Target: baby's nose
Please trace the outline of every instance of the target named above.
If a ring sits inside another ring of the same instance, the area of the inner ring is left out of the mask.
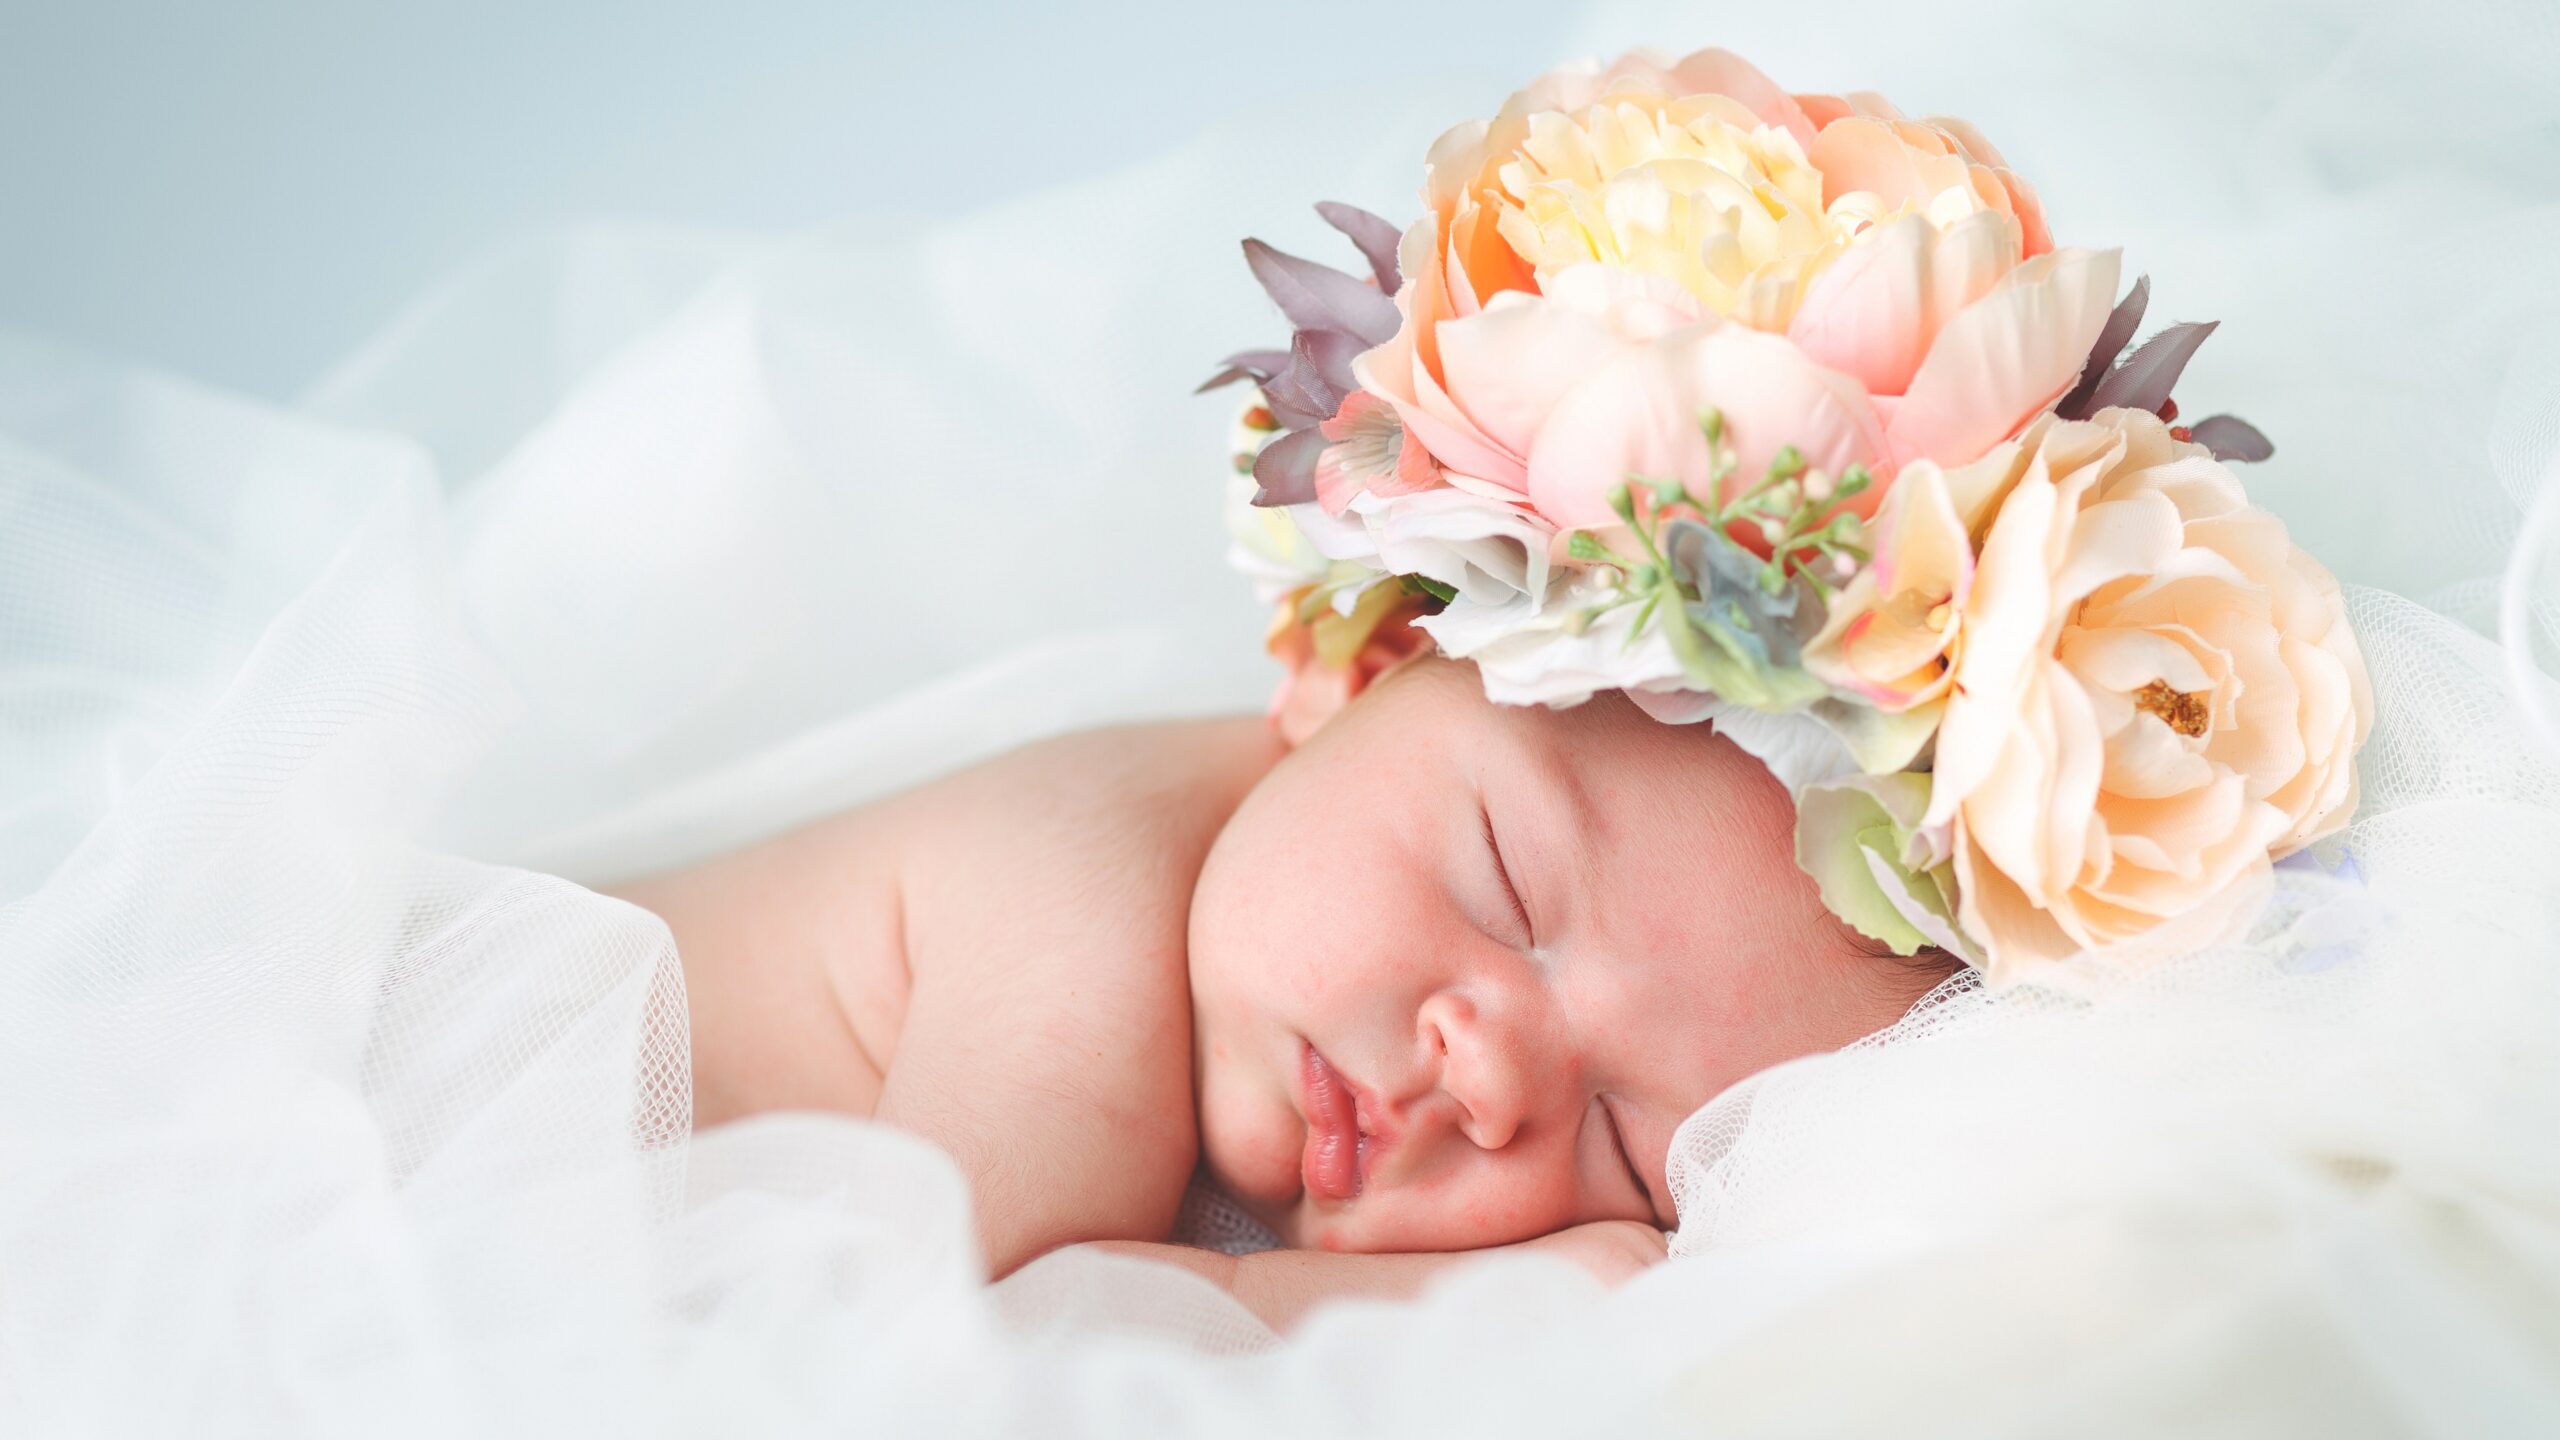
[[[1460,1112],[1459,1128],[1473,1144],[1490,1151],[1502,1148],[1516,1136],[1533,1102],[1538,1059],[1521,1019],[1451,989],[1430,995],[1419,1011],[1418,1021],[1426,1051],[1437,1057],[1440,1087],[1456,1101]]]

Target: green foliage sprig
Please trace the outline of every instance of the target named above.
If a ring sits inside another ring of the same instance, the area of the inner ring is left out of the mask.
[[[1614,567],[1626,577],[1615,597],[1576,616],[1579,630],[1624,604],[1639,606],[1627,640],[1631,645],[1659,614],[1667,641],[1687,672],[1723,698],[1762,709],[1785,709],[1818,698],[1825,689],[1795,665],[1805,619],[1817,620],[1840,583],[1871,557],[1863,522],[1839,505],[1873,486],[1872,473],[1858,463],[1835,478],[1809,468],[1798,449],[1782,447],[1757,482],[1729,499],[1702,498],[1678,480],[1633,476],[1610,491],[1609,504],[1643,550],[1640,557],[1622,556],[1588,530],[1573,533],[1567,551],[1576,560]],[[1710,407],[1698,419],[1710,455],[1708,497],[1721,497],[1738,465],[1721,412]],[[1735,529],[1748,529],[1771,548],[1765,560],[1743,549],[1730,538]]]

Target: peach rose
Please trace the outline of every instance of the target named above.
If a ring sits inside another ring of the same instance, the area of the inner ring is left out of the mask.
[[[1288,745],[1302,744],[1362,691],[1392,669],[1426,651],[1431,641],[1412,624],[1429,609],[1422,598],[1406,592],[1392,579],[1369,584],[1347,610],[1326,604],[1316,587],[1291,593],[1277,606],[1266,638],[1267,650],[1284,665],[1285,676],[1270,706],[1270,720]]]
[[[1736,55],[1707,49],[1672,63],[1642,54],[1554,71],[1509,99],[1494,119],[1456,127],[1432,147],[1423,215],[1402,237],[1398,333],[1354,362],[1354,372],[1461,488],[1534,501],[1562,526],[1607,524],[1604,494],[1623,477],[1627,455],[1580,446],[1533,455],[1555,384],[1520,385],[1524,368],[1561,372],[1567,362],[1527,347],[1550,336],[1496,301],[1549,295],[1567,274],[1597,266],[1649,284],[1661,311],[1706,328],[1727,324],[1786,337],[1803,358],[1855,392],[1863,461],[1884,478],[1916,456],[1962,464],[2009,435],[2074,381],[2114,297],[2114,252],[2055,251],[2033,192],[1961,121],[1909,121],[1876,97],[1790,96]],[[1687,403],[1689,382],[1660,380],[1607,418],[1626,427],[1686,423],[1687,414],[1645,408],[1670,397]],[[1747,475],[1754,455],[1807,444],[1777,419],[1734,428]]]
[[[2355,806],[2354,754],[2372,724],[2369,682],[2336,584],[2200,445],[2178,442],[2151,413],[2113,408],[2083,422],[2043,416],[1979,465],[2003,487],[1977,552],[1937,743],[1927,827],[1949,825],[1963,927],[1983,948],[1993,978],[2143,933],[2266,869],[2273,860],[2343,826]]]
[[[1875,775],[1909,766],[1938,727],[1952,683],[1950,671],[1962,652],[1963,632],[1975,568],[1971,532],[1985,506],[1986,460],[1950,473],[1924,459],[1905,468],[1869,528],[1874,558],[1834,597],[1821,628],[1803,649],[1803,663],[1809,672],[1859,703],[1826,711],[1861,768]]]

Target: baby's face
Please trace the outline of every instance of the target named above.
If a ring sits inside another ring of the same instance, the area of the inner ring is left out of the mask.
[[[1468,666],[1424,660],[1397,671],[1272,770],[1218,838],[1194,895],[1190,939],[1199,1116],[1205,1160],[1219,1180],[1291,1245],[1350,1251],[1474,1249],[1607,1217],[1676,1222],[1664,1169],[1671,1135],[1687,1116],[1736,1080],[1785,1059],[1837,1047],[1896,1020],[1933,977],[1862,952],[1793,863],[1790,801],[1758,763],[1703,727],[1660,725],[1614,695],[1563,712],[1491,705]]]

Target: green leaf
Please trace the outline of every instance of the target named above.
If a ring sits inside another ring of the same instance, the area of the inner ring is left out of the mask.
[[[1700,686],[1724,700],[1753,709],[1775,712],[1793,711],[1827,695],[1827,687],[1799,668],[1770,666],[1747,649],[1738,635],[1713,619],[1702,622],[1685,607],[1675,606],[1665,609],[1665,633],[1685,672]]]
[[[1919,870],[1910,863],[1914,828],[1928,801],[1930,777],[1905,773],[1809,786],[1797,800],[1796,858],[1799,866],[1815,879],[1827,907],[1859,931],[1906,956],[1940,940],[1962,941],[1954,920],[1952,865]]]
[[[1631,650],[1641,637],[1647,624],[1655,613],[1660,597],[1658,592],[1646,596],[1637,612],[1622,648]]]
[[[1814,707],[1814,714],[1839,737],[1861,769],[1870,775],[1888,775],[1910,765],[1936,731],[1945,710],[1944,700],[1932,700],[1900,712],[1884,712],[1862,703],[1827,699]]]
[[[1573,531],[1567,545],[1568,555],[1577,560],[1611,564],[1626,568],[1631,568],[1631,562],[1619,555],[1589,531]]]
[[[1454,587],[1421,574],[1408,574],[1397,577],[1408,593],[1427,595],[1445,605],[1454,601],[1458,593]]]

